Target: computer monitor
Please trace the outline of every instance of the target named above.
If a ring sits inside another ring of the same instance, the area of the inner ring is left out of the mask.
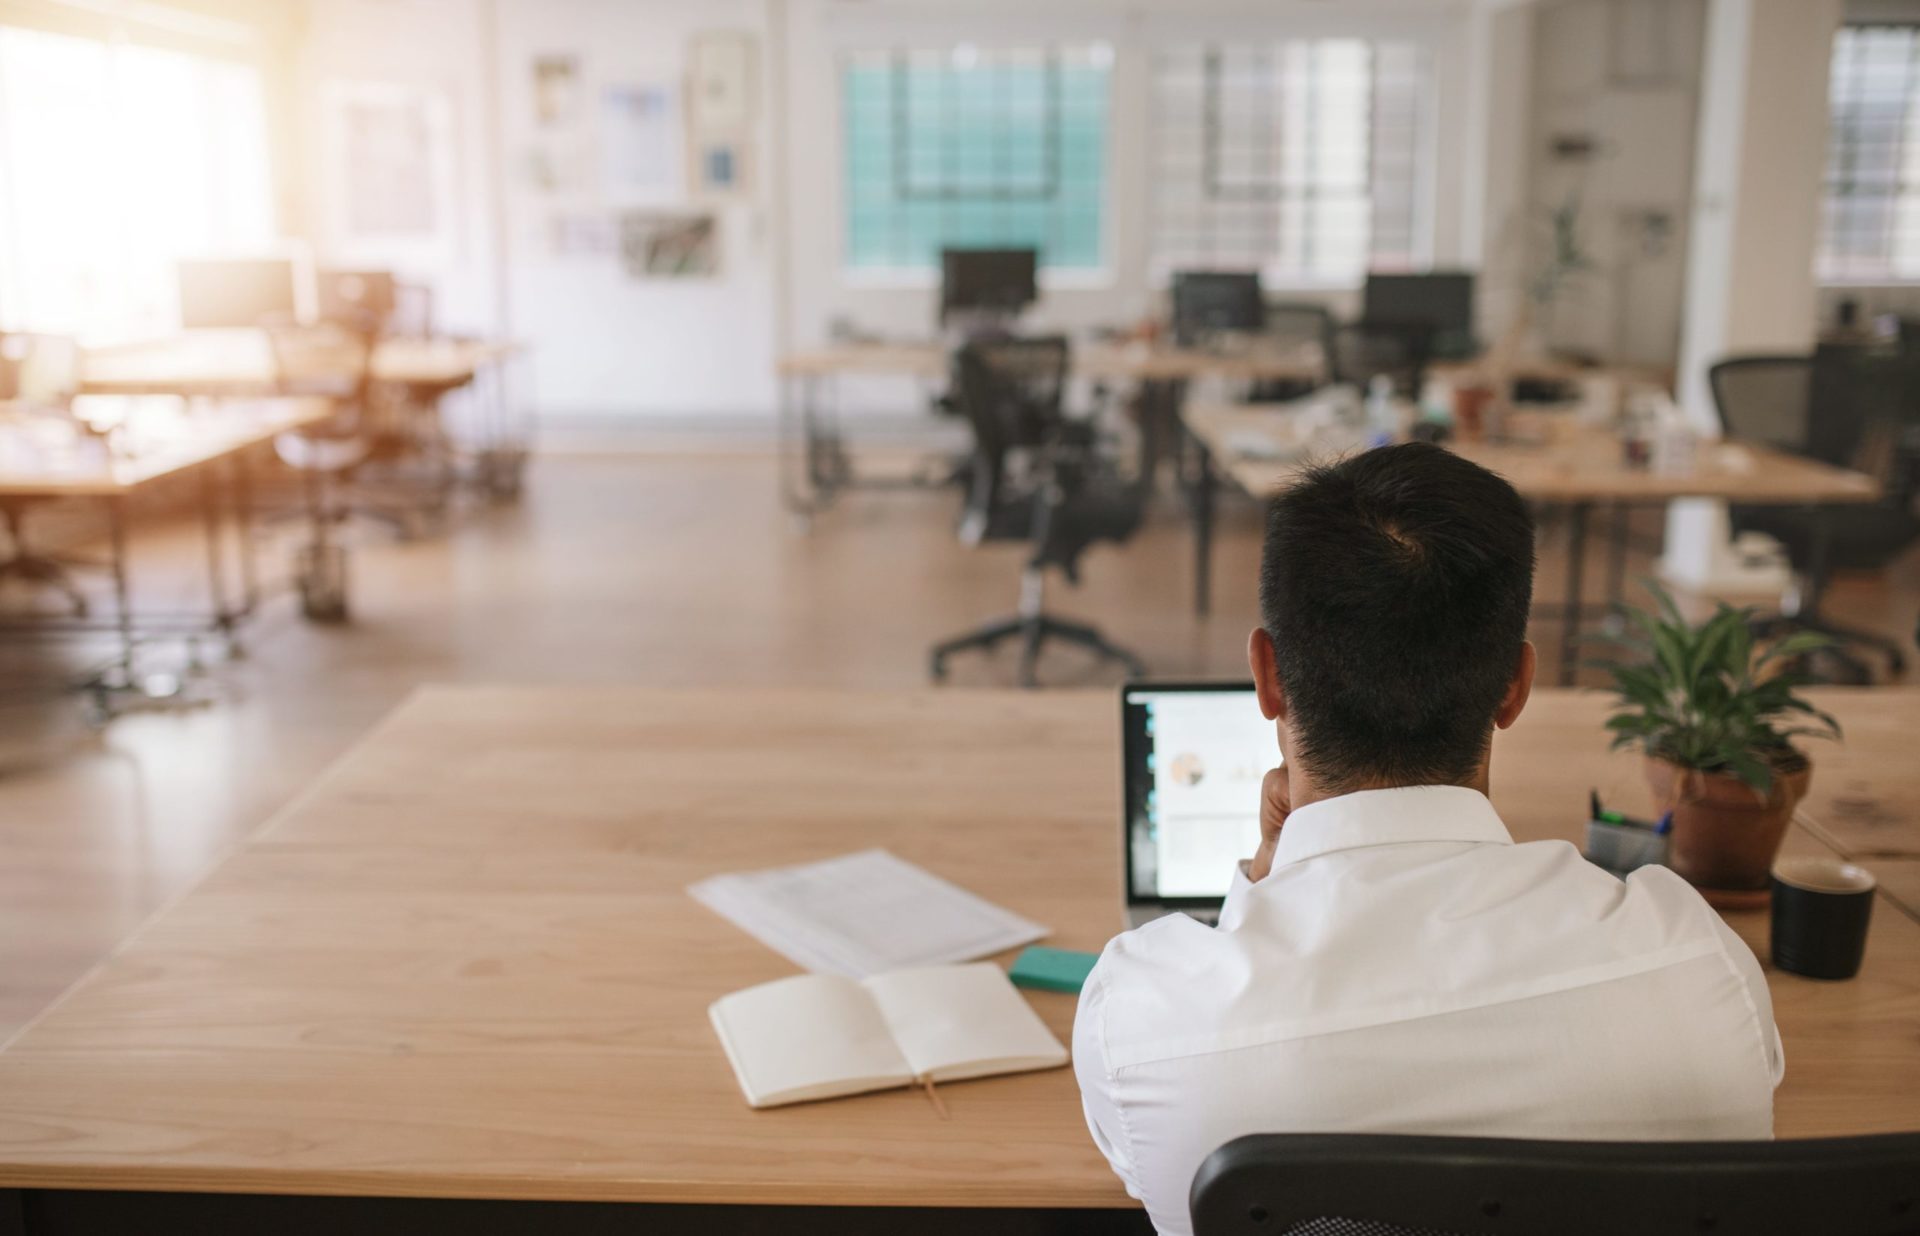
[[[1262,778],[1283,760],[1273,724],[1262,717],[1252,682],[1135,681],[1121,688],[1123,744],[1123,835],[1128,913],[1135,922],[1162,912],[1217,910],[1229,887],[1236,862],[1253,854],[1258,842]]]
[[[295,262],[286,258],[261,258],[253,259],[200,259],[179,261],[177,269],[182,327],[189,329],[255,328],[277,321],[291,321],[297,316]]]
[[[1474,326],[1473,311],[1475,276],[1470,272],[1450,271],[1419,274],[1368,274],[1364,287],[1362,317],[1367,324],[1411,328],[1426,334],[1428,350],[1435,355],[1459,355],[1471,350]]]
[[[1171,292],[1173,329],[1177,341],[1189,345],[1210,334],[1230,332],[1256,333],[1265,327],[1265,307],[1259,274],[1255,272],[1183,271],[1174,273]]]
[[[396,282],[392,272],[378,271],[321,270],[317,275],[317,301],[320,319],[330,322],[367,322],[373,324],[385,322],[394,312],[396,301]]]
[[[1037,298],[1038,251],[1031,248],[943,248],[940,320],[943,324],[955,314],[1013,317]]]

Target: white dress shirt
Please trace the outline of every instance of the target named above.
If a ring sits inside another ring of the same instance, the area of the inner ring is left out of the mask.
[[[1227,1140],[1254,1132],[1389,1132],[1583,1139],[1734,1139],[1772,1136],[1772,1092],[1784,1069],[1766,981],[1752,954],[1693,889],[1664,867],[1643,868],[1622,881],[1590,864],[1566,841],[1515,844],[1485,796],[1469,788],[1437,786],[1359,792],[1302,806],[1285,821],[1270,875],[1251,885],[1241,867],[1214,929],[1183,915],[1168,916],[1112,940],[1084,987],[1074,1029],[1074,1062],[1093,1138],[1162,1234],[1189,1232],[1188,1192],[1199,1163]]]

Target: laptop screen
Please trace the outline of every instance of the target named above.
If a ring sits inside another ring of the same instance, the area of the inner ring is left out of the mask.
[[[1130,684],[1122,690],[1126,816],[1126,861],[1129,902],[1205,903],[1225,897],[1236,862],[1252,855],[1258,843],[1260,788],[1265,772],[1281,762],[1274,725],[1261,715],[1251,683],[1141,683]]]

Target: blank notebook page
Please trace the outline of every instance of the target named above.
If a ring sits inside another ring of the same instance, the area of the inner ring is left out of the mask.
[[[998,967],[992,963],[899,970],[865,982],[914,1073],[943,1081],[1057,1066],[1067,1062],[1067,1052]]]
[[[711,1006],[710,1016],[751,1106],[825,1098],[911,1083],[914,1074],[899,1050],[873,998],[857,982],[837,976],[805,975],[763,984],[720,999]]]

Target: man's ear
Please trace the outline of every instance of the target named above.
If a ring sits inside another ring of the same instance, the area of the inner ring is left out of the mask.
[[[1500,729],[1509,728],[1520,716],[1529,698],[1537,666],[1537,652],[1531,641],[1524,641],[1516,670],[1495,717],[1495,726]]]
[[[1270,720],[1281,720],[1286,712],[1286,700],[1283,688],[1278,677],[1275,651],[1270,636],[1263,627],[1254,627],[1249,639],[1249,662],[1257,696],[1263,716]]]

